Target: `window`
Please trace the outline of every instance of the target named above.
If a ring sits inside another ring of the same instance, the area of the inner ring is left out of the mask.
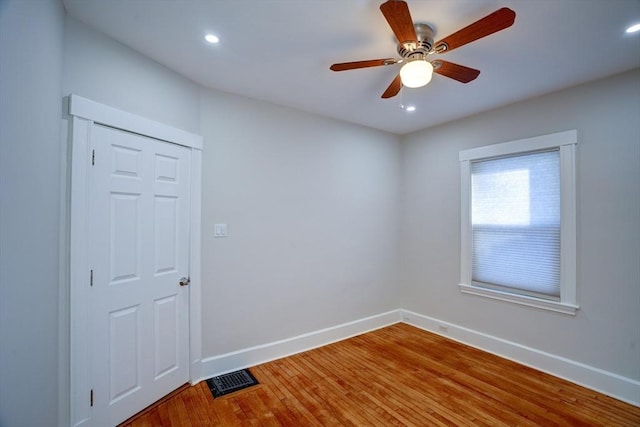
[[[462,292],[575,315],[576,308],[575,250],[576,244],[575,207],[575,146],[577,142],[577,131],[570,131],[461,151],[459,156],[461,165],[461,279],[459,287]]]

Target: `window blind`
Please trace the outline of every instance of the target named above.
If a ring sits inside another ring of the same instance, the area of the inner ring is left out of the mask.
[[[472,281],[477,285],[496,288],[507,288],[512,291],[553,299],[560,299],[560,158],[558,150],[519,154],[514,156],[473,161],[471,165],[472,269]]]

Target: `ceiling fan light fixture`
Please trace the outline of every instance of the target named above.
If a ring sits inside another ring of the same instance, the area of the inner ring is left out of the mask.
[[[403,65],[400,71],[401,80],[403,85],[410,88],[418,88],[424,86],[430,82],[433,74],[433,65],[424,59],[416,59],[408,62]]]

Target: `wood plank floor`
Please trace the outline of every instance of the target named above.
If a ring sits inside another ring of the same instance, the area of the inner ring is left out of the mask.
[[[327,346],[251,368],[252,372],[261,384],[214,400],[205,382],[184,389],[139,415],[123,426],[384,426],[640,426],[640,408],[636,407],[557,378],[410,326],[400,323]]]

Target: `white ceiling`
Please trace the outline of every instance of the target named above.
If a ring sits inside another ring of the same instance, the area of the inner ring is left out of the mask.
[[[435,29],[438,40],[502,7],[513,8],[517,16],[512,27],[445,54],[440,58],[481,70],[480,77],[466,85],[436,74],[428,86],[417,89],[404,89],[397,97],[385,100],[379,97],[398,72],[400,65],[336,72],[328,70],[331,63],[391,57],[397,58],[395,39],[379,9],[382,0],[64,0],[68,14],[204,86],[400,134],[404,134],[528,98],[614,74],[640,66],[640,34],[624,34],[625,27],[640,21],[640,0],[407,0],[414,22],[428,23]],[[202,39],[208,31],[221,37],[219,45],[210,45]],[[418,108],[412,114],[400,108],[401,103],[414,105]]]

